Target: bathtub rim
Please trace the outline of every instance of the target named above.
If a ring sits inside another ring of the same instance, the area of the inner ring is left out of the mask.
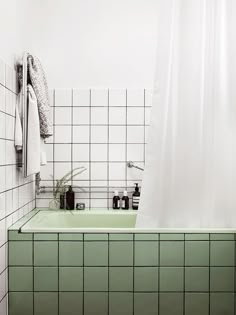
[[[44,234],[53,233],[63,233],[68,234],[73,233],[84,234],[82,233],[97,234],[110,234],[114,233],[121,234],[133,234],[137,233],[150,234],[232,234],[236,234],[236,228],[39,228],[37,229],[32,227],[28,228],[23,227],[37,214],[41,211],[48,211],[61,213],[65,211],[65,212],[69,214],[68,210],[55,210],[44,208],[35,208],[30,212],[14,224],[8,228],[9,231],[16,230],[20,233],[40,233]],[[95,210],[85,210],[83,211],[75,210],[71,212],[81,215],[84,214],[88,215],[97,214],[109,214],[109,215],[122,213],[123,215],[130,214],[136,215],[138,211],[134,210]]]

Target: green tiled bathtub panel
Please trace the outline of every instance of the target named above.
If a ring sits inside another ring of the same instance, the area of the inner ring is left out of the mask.
[[[130,234],[84,234],[72,233],[64,234],[53,233],[24,235],[12,230],[9,234],[9,281],[9,315],[121,315],[235,315],[236,309],[236,301],[235,284],[236,280],[235,267],[235,234],[229,234]]]

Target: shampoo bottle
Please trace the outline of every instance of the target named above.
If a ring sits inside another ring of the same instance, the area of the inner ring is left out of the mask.
[[[69,210],[74,210],[75,206],[75,202],[74,191],[72,190],[72,186],[69,186],[69,188],[67,192],[66,193],[66,209]]]
[[[125,210],[128,210],[129,208],[129,198],[127,194],[127,190],[126,192],[125,190],[122,198],[122,204],[121,208]]]
[[[133,210],[138,210],[139,203],[140,197],[140,193],[138,185],[138,183],[135,183],[136,187],[135,185],[135,190],[132,197],[132,206]]]
[[[120,209],[120,198],[117,190],[116,189],[113,199],[113,209]]]

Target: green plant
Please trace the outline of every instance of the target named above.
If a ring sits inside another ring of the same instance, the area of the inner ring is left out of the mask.
[[[53,195],[55,199],[58,199],[60,194],[65,194],[66,184],[77,176],[82,173],[86,170],[86,168],[82,166],[83,167],[79,167],[75,168],[62,177],[60,180],[56,180],[56,185],[54,185],[53,191]]]

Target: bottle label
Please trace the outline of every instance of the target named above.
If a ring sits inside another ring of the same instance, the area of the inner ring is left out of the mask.
[[[138,206],[139,205],[140,197],[138,196],[133,196],[133,206]]]
[[[122,208],[125,209],[125,200],[122,200]]]
[[[120,208],[120,200],[118,200],[117,203],[117,208]]]

